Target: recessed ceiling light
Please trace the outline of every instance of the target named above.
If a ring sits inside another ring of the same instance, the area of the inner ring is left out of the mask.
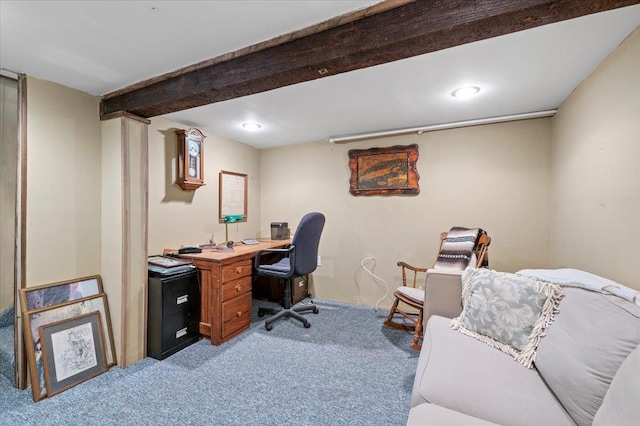
[[[480,90],[480,88],[476,86],[468,86],[466,87],[462,87],[455,90],[450,94],[454,97],[461,98],[467,98],[476,95]]]
[[[262,127],[260,124],[253,122],[247,122],[242,124],[242,127],[247,130],[251,131],[255,131],[261,128]]]

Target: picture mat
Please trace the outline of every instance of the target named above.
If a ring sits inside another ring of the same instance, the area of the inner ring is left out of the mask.
[[[47,395],[52,396],[91,378],[107,371],[104,347],[104,336],[99,312],[94,312],[40,327],[39,332],[42,345],[43,364]]]
[[[105,349],[107,367],[114,366],[117,362],[114,350],[114,341],[106,294],[99,295],[67,303],[63,305],[32,311],[24,312],[23,316],[25,323],[24,331],[26,335],[25,342],[29,371],[31,377],[32,391],[34,401],[38,401],[46,396],[46,384],[44,378],[44,373],[39,332],[39,327],[59,321],[95,311],[100,312],[102,327],[105,332]]]
[[[64,281],[33,287],[21,289],[20,294],[21,302],[23,311],[30,311],[44,308],[84,298],[101,294],[103,291],[101,280],[99,275],[95,275],[71,280]]]
[[[246,220],[247,214],[247,175],[228,171],[221,171],[219,174],[219,219],[224,220],[225,216],[234,215],[242,215]]]

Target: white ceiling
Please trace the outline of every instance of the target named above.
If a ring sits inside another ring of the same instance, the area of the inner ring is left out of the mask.
[[[640,24],[640,4],[473,43],[445,50],[167,115],[168,119],[260,148],[328,139],[335,136],[407,127],[414,127],[554,109]],[[278,36],[378,2],[374,1],[104,1],[0,1],[0,68],[41,78],[99,96],[143,80]],[[453,89],[465,85],[481,86],[480,95],[463,101],[449,96]],[[240,127],[246,121],[260,122],[263,126],[259,131],[249,132]]]

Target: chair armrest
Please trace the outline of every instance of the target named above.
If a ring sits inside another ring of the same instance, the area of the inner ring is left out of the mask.
[[[291,244],[283,249],[264,249],[257,252],[254,258],[254,269],[260,274],[266,274],[283,278],[287,278],[291,277],[294,273],[295,255],[295,246]],[[283,273],[271,270],[267,271],[263,271],[260,267],[260,259],[262,255],[268,254],[272,254],[275,253],[280,253],[285,255],[285,258],[289,259],[289,273]]]
[[[431,315],[436,315],[451,318],[458,316],[462,311],[462,291],[461,276],[463,271],[439,269],[428,269],[425,284],[425,299],[423,311],[423,326],[425,330],[427,322]]]
[[[401,261],[397,261],[397,266],[403,267],[415,272],[427,272],[428,269],[427,268],[417,267],[413,266]]]

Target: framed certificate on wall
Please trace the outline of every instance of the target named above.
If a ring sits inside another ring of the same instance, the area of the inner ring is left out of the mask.
[[[219,174],[219,219],[223,220],[228,216],[243,216],[246,220],[247,214],[247,192],[248,184],[247,175],[228,171],[221,171]]]

